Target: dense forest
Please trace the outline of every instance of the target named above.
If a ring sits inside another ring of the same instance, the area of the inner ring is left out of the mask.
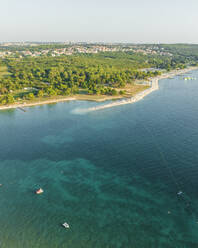
[[[15,58],[5,58],[0,61],[0,104],[6,104],[13,103],[20,100],[31,100],[38,97],[67,96],[80,93],[82,91],[88,94],[109,95],[125,94],[123,90],[118,90],[124,88],[126,84],[133,84],[137,80],[147,80],[161,73],[159,69],[163,69],[167,70],[183,68],[188,65],[197,64],[198,58],[198,49],[192,54],[191,50],[184,53],[185,48],[163,45],[163,49],[172,52],[173,56],[163,56],[156,54],[147,54],[131,52],[103,52],[96,54],[77,54],[69,56],[50,57],[46,56],[37,57]],[[156,68],[152,70],[144,70],[144,68]]]

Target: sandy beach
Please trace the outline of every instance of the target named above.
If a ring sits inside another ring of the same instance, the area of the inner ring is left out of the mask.
[[[72,97],[65,97],[67,98],[55,99],[43,101],[39,101],[34,103],[30,103],[14,104],[10,105],[0,106],[0,110],[3,110],[17,108],[22,108],[34,106],[40,105],[51,104],[65,101],[69,101],[76,100],[76,98]]]
[[[167,73],[165,73],[160,76],[153,78],[150,79],[151,85],[151,87],[139,93],[138,93],[134,96],[129,98],[125,98],[121,100],[117,100],[117,101],[96,107],[90,108],[86,111],[93,111],[107,108],[121,105],[126,104],[130,104],[138,101],[142,99],[146,96],[159,88],[158,83],[159,80],[162,79],[173,77],[177,75],[186,73],[192,70],[197,70],[198,68],[198,67],[190,67],[184,69],[171,71]],[[40,105],[56,103],[60,102],[77,100],[81,100],[83,99],[78,99],[78,97],[62,97],[64,98],[54,99],[50,99],[36,102],[28,103],[15,104],[0,106],[0,110],[4,110],[18,108],[22,108]],[[110,99],[104,98],[104,100],[102,101],[112,100]],[[121,97],[120,96],[116,98],[118,99]],[[83,100],[87,100],[86,98]]]

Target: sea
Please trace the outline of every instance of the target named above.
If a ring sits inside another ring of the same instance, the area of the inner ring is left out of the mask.
[[[0,111],[0,248],[198,248],[198,80],[183,80],[184,75],[198,78],[198,71],[194,71],[187,74],[168,79],[159,80],[159,89],[138,102],[90,112],[85,110],[105,103],[99,103],[87,101],[73,101],[25,108],[26,112],[16,109]],[[34,192],[41,187],[45,191],[39,195]],[[71,228],[67,229],[61,225],[67,222]]]

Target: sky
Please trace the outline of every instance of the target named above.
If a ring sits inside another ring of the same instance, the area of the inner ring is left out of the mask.
[[[33,41],[53,42],[57,41],[66,42],[119,42],[142,43],[198,43],[198,34],[197,30],[198,18],[198,0],[0,0],[0,42]]]

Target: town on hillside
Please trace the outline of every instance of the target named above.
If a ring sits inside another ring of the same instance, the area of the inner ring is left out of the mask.
[[[165,48],[157,45],[147,45],[125,44],[110,44],[78,43],[32,43],[26,42],[22,43],[21,42],[17,43],[0,43],[0,58],[12,57],[16,57],[21,58],[29,56],[29,57],[48,56],[54,56],[52,57],[64,55],[81,54],[95,54],[101,52],[128,52],[141,53],[145,55],[149,54],[165,56],[173,56],[169,51],[165,51]]]

